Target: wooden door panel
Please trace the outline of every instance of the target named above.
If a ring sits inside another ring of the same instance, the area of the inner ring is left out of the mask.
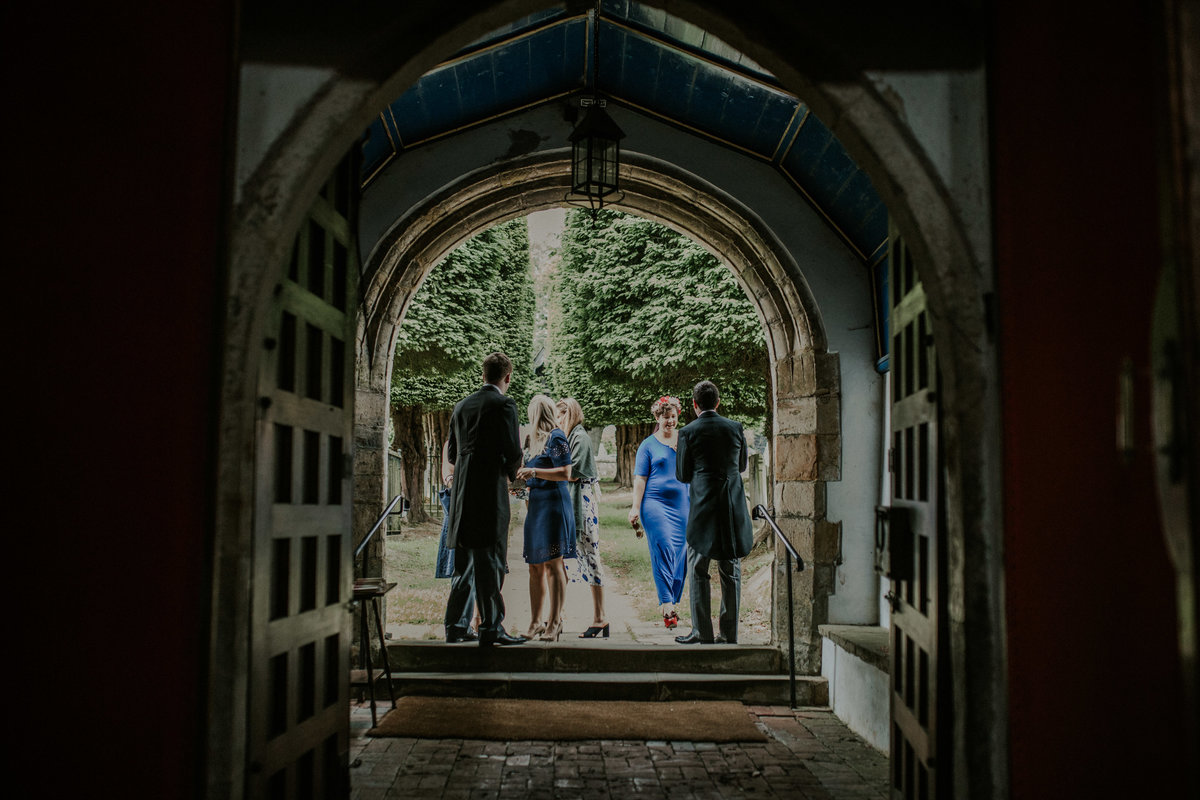
[[[891,344],[892,388],[890,468],[892,472],[891,515],[903,515],[912,534],[912,545],[902,556],[912,561],[895,570],[890,585],[892,666],[890,680],[892,797],[898,800],[931,800],[937,795],[939,718],[938,679],[940,594],[938,577],[943,545],[938,512],[941,464],[938,452],[938,402],[936,382],[936,361],[924,293],[906,246],[893,227],[890,244]]]
[[[356,320],[354,304],[357,255],[351,233],[355,226],[357,195],[345,189],[356,185],[357,158],[349,157],[336,169],[297,235],[286,275],[275,292],[268,321],[259,382],[259,424],[253,549],[247,790],[249,798],[339,798],[348,796],[349,687],[351,552],[351,464],[353,440],[353,343]]]

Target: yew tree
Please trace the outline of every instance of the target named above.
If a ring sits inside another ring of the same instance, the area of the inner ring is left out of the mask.
[[[532,393],[532,344],[534,304],[526,220],[522,217],[490,228],[463,243],[432,269],[410,304],[396,342],[391,389],[391,412],[394,434],[393,446],[400,450],[404,466],[406,493],[411,502],[410,522],[426,521],[424,481],[431,454],[437,475],[442,443],[448,434],[448,421],[453,405],[480,386],[483,357],[499,349],[512,359],[515,371],[510,393],[523,409]]]
[[[660,395],[671,394],[681,398],[685,420],[691,417],[690,390],[698,380],[710,379],[720,388],[722,413],[754,427],[761,424],[767,408],[767,354],[762,328],[753,307],[729,269],[712,254],[687,237],[650,220],[613,211],[600,211],[595,220],[585,211],[568,214],[561,247],[550,354],[551,377],[557,394],[574,396],[582,405],[588,426],[617,425],[617,481],[629,486],[637,446],[654,426],[649,407]]]

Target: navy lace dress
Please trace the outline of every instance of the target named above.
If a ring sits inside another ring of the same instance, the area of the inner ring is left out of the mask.
[[[528,563],[542,563],[558,557],[571,558],[576,557],[576,537],[574,509],[566,481],[550,481],[532,478],[526,481],[528,488],[528,508],[524,525],[524,560]],[[565,434],[556,427],[551,433],[544,450],[536,456],[526,460],[526,466],[541,469],[560,467],[571,463],[570,448]]]

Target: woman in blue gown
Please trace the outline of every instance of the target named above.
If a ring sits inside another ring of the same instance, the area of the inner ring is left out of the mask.
[[[644,528],[650,551],[652,570],[664,624],[668,628],[675,628],[678,623],[676,604],[681,600],[686,570],[686,527],[689,511],[688,487],[676,479],[676,450],[678,439],[677,428],[681,405],[677,397],[663,396],[651,406],[651,410],[657,421],[655,431],[640,444],[635,460],[633,498],[629,521],[635,529]]]
[[[555,404],[547,395],[538,394],[530,402],[528,413],[531,429],[524,467],[518,471],[517,478],[527,481],[528,503],[524,528],[524,558],[530,569],[531,623],[527,638],[537,636],[546,641],[557,641],[562,629],[566,584],[566,574],[562,559],[576,557],[575,513],[568,488],[572,467],[570,447],[566,435],[557,425]],[[542,598],[549,594],[549,620],[543,623],[540,619]]]
[[[447,547],[450,495],[450,489],[453,479],[454,465],[450,463],[448,453],[449,439],[443,443],[441,459],[441,479],[442,485],[439,491],[439,499],[443,508],[443,521],[440,533],[435,568],[435,577],[441,579],[453,579],[455,549]],[[464,607],[473,610],[473,621],[468,628],[466,616],[461,622],[461,626],[468,629],[467,639],[476,636],[480,619],[478,611],[474,603],[474,589],[472,586]]]

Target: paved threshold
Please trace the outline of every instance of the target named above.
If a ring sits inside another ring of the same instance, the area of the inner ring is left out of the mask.
[[[366,737],[371,722],[368,704],[351,707],[351,800],[388,800],[419,797],[434,800],[537,800],[553,798],[588,800],[629,800],[630,795],[651,800],[682,800],[686,798],[801,798],[807,800],[858,800],[887,797],[887,757],[857,737],[826,708],[789,709],[785,706],[746,706],[769,737],[767,742],[721,744],[678,741],[529,741],[439,740]]]

